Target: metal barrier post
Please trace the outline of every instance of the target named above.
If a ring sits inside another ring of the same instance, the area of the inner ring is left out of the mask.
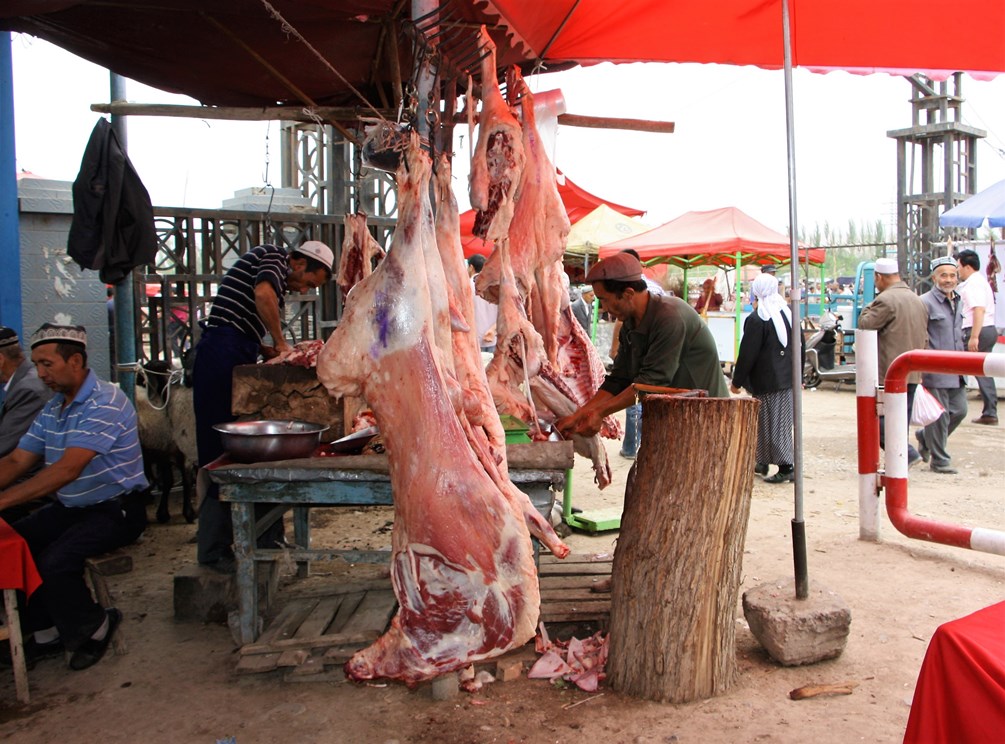
[[[855,330],[857,427],[858,432],[859,514],[860,540],[879,541],[879,516],[880,504],[878,483],[879,449],[879,418],[877,410],[878,368],[878,335],[876,330]]]
[[[942,523],[912,515],[907,509],[907,418],[906,405],[907,375],[913,371],[928,371],[992,377],[1005,375],[1005,355],[949,351],[909,351],[896,358],[888,370],[885,383],[886,456],[887,462],[885,482],[887,511],[894,526],[908,537],[996,554],[1005,555],[1005,532],[982,528],[974,528]]]

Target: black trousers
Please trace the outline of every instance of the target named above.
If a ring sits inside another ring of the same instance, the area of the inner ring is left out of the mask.
[[[259,351],[258,342],[233,329],[225,327],[206,327],[197,346],[193,372],[193,403],[195,411],[199,466],[204,467],[224,454],[221,435],[212,427],[217,424],[231,422],[236,419],[232,412],[233,371],[236,366],[256,363]],[[199,563],[208,564],[232,557],[233,532],[230,505],[219,500],[219,486],[211,482],[199,508],[197,536],[197,559]],[[283,538],[283,526],[281,520],[259,539],[259,547],[275,547],[275,542]],[[257,505],[255,518],[261,518],[269,509],[269,505]]]
[[[26,603],[21,625],[26,633],[56,626],[66,650],[75,651],[105,620],[105,611],[94,600],[84,578],[84,563],[86,558],[104,553],[134,542],[145,529],[146,517],[142,496],[132,494],[88,507],[68,508],[57,502],[49,503],[11,526],[25,539],[43,582]]]

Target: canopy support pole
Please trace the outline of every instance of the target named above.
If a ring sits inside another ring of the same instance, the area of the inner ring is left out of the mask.
[[[735,318],[734,323],[734,365],[738,358],[741,332],[741,323],[743,304],[741,291],[743,285],[741,279],[741,254],[738,250],[735,257],[736,273],[734,281],[734,314]]]
[[[796,174],[794,132],[794,112],[792,83],[791,24],[788,0],[782,0],[785,104],[787,143],[787,166],[788,170],[790,259],[792,274],[792,294],[790,304],[793,333],[801,333],[799,264]],[[792,523],[793,556],[795,575],[796,599],[806,599],[809,595],[809,587],[803,506],[802,400],[802,361],[801,344],[795,344],[791,355],[792,365],[793,428],[794,444],[794,516]]]
[[[113,362],[113,379],[117,381],[128,398],[135,403],[135,373],[131,367],[136,361],[135,317],[133,272],[131,270],[128,275],[115,285],[114,293],[115,348],[116,358]],[[126,100],[126,78],[110,72],[110,98],[112,102]],[[125,118],[113,115],[111,119],[112,128],[118,138],[124,152],[128,152],[126,126]]]
[[[24,340],[19,232],[19,214],[17,192],[15,129],[13,93],[13,74],[11,34],[3,31],[0,35],[0,264],[7,267],[0,275],[0,323],[14,330]]]

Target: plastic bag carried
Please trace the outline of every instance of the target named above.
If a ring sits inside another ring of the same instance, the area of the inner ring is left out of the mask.
[[[945,411],[944,407],[940,403],[923,385],[918,385],[914,397],[911,415],[911,424],[919,426],[927,426],[933,423],[939,419]]]

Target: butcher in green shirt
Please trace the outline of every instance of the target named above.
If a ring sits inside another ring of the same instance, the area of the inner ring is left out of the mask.
[[[576,434],[591,436],[599,431],[604,417],[626,408],[635,402],[636,394],[633,383],[677,388],[706,390],[710,397],[729,397],[726,381],[723,375],[714,339],[706,324],[692,307],[679,298],[651,294],[647,289],[639,260],[627,253],[618,253],[596,264],[587,275],[586,281],[591,284],[602,309],[622,321],[618,350],[611,370],[593,398],[574,413],[557,421],[556,426],[563,435]]]

